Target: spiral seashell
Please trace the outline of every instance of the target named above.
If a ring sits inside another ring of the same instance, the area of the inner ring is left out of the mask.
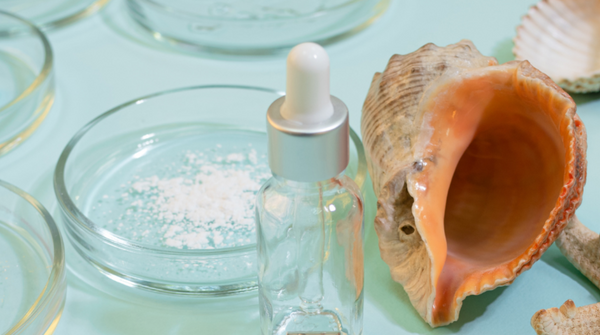
[[[378,200],[378,208],[375,224],[382,259],[389,265],[392,278],[402,284],[416,310],[434,328],[457,320],[463,299],[513,282],[518,275],[531,267],[554,241],[581,202],[586,173],[586,133],[572,99],[549,78],[525,61],[514,61],[499,66],[495,58],[482,56],[470,41],[464,40],[444,48],[429,44],[408,55],[393,55],[383,73],[376,73],[363,107],[361,126],[369,168]]]

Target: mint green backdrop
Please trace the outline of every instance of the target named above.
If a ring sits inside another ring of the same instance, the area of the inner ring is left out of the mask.
[[[178,87],[216,83],[252,85],[284,90],[285,59],[281,57],[246,61],[201,57],[167,49],[135,29],[124,13],[122,0],[115,0],[102,12],[65,28],[48,33],[54,49],[57,89],[56,102],[45,122],[33,136],[17,149],[0,159],[0,177],[34,195],[56,216],[56,203],[52,189],[52,173],[60,152],[74,133],[92,118],[121,103],[146,94]],[[360,129],[360,110],[373,74],[383,70],[391,54],[411,52],[428,42],[444,45],[470,38],[483,54],[497,57],[501,63],[512,60],[512,39],[521,17],[534,2],[530,0],[484,1],[468,0],[393,0],[390,9],[378,23],[356,36],[326,48],[331,58],[331,92],[347,103],[354,129]],[[551,247],[533,267],[516,279],[512,285],[466,299],[457,323],[434,330],[424,323],[410,304],[401,286],[391,280],[387,267],[380,259],[372,223],[367,222],[364,334],[534,334],[528,322],[538,309],[560,306],[566,299],[573,299],[578,306],[598,302],[600,291],[568,263],[555,246]],[[258,334],[258,315],[255,298],[208,302],[191,305],[170,304],[157,301],[135,302],[125,296],[120,299],[69,273],[66,306],[55,335],[140,334]],[[588,129],[588,178],[583,204],[578,213],[580,220],[596,231],[600,231],[600,170],[600,94],[574,95],[579,113]]]

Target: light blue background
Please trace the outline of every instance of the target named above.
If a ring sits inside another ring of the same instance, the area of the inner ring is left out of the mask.
[[[167,49],[136,29],[125,15],[122,0],[115,0],[102,12],[66,28],[48,33],[55,55],[57,99],[47,119],[33,136],[17,149],[0,159],[0,177],[33,194],[55,214],[51,180],[54,166],[60,153],[73,134],[92,118],[121,103],[146,94],[178,87],[206,84],[242,84],[284,89],[285,59],[221,60],[193,55]],[[331,92],[347,103],[351,114],[351,125],[359,130],[361,106],[375,71],[382,71],[393,53],[409,53],[430,41],[442,46],[466,38],[471,39],[483,54],[495,56],[502,62],[513,59],[511,51],[515,28],[533,1],[393,0],[391,7],[381,20],[361,34],[326,48],[331,58]],[[564,259],[556,247],[551,247],[533,267],[515,280],[511,286],[466,299],[458,323],[433,330],[423,322],[408,301],[402,288],[391,280],[387,266],[380,260],[376,237],[372,232],[368,236],[366,250],[364,334],[534,334],[528,322],[537,310],[561,305],[566,299],[573,299],[578,306],[598,302],[600,292]],[[69,287],[64,314],[55,334],[258,334],[258,314],[254,298],[243,301],[232,300],[183,305],[149,301],[141,303],[113,297],[69,274]],[[599,162],[600,94],[575,96],[579,113],[588,128],[588,180],[583,204],[577,213],[582,222],[599,232],[600,224],[595,219],[599,216],[600,182]]]

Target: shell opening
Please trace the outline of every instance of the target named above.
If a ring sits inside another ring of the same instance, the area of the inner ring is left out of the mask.
[[[431,132],[422,132],[417,143],[419,157],[428,157],[422,171],[414,170],[408,177],[408,189],[414,200],[412,210],[418,231],[427,244],[432,265],[432,280],[436,293],[432,308],[432,324],[446,324],[456,319],[465,295],[478,294],[492,287],[510,283],[516,274],[531,258],[545,240],[544,229],[547,222],[551,222],[560,203],[561,188],[568,177],[565,170],[568,142],[563,135],[562,120],[567,109],[562,105],[531,98],[527,86],[517,82],[515,71],[499,70],[500,66],[481,76],[468,76],[459,82],[449,82],[434,90],[435,98],[423,107],[422,121]]]
[[[515,99],[515,95],[502,92],[497,92],[484,110],[474,137],[458,162],[449,187],[445,209],[444,226],[448,248],[448,256],[468,263],[474,267],[490,267],[508,262],[524,253],[538,236],[556,203],[563,183],[565,152],[559,130],[550,117],[531,102]]]

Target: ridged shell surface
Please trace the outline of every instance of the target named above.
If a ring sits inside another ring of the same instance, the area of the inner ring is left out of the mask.
[[[457,320],[463,299],[509,283],[530,267],[554,241],[581,201],[586,168],[586,141],[585,128],[576,113],[573,100],[546,76],[525,61],[499,65],[494,58],[482,56],[470,41],[465,40],[443,48],[428,44],[408,55],[393,55],[383,73],[375,74],[363,108],[361,128],[369,167],[378,201],[378,209],[375,224],[382,259],[389,265],[392,278],[402,284],[416,310],[434,328]]]
[[[534,66],[549,76],[560,86],[566,90],[577,93],[595,92],[600,90],[600,0],[543,0],[531,8],[523,18],[521,24],[517,29],[517,35],[514,40],[515,45],[513,51],[517,60],[527,60]]]

